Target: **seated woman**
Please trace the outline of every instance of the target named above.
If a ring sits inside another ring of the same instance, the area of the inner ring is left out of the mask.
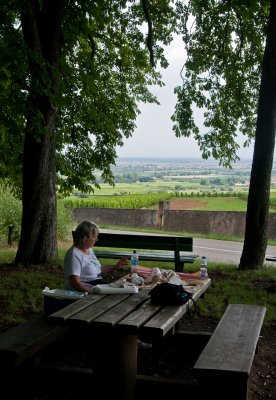
[[[93,286],[94,286],[100,283],[106,283],[101,275],[111,271],[116,268],[122,268],[128,264],[128,260],[125,258],[120,259],[114,266],[102,266],[96,256],[92,248],[96,243],[99,232],[98,226],[94,222],[84,221],[78,225],[74,233],[74,242],[67,252],[64,259],[64,273],[65,277],[64,288],[67,290],[76,290],[76,291],[93,293]]]

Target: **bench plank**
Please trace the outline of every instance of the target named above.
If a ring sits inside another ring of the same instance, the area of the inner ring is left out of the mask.
[[[162,235],[138,234],[100,233],[94,249],[96,256],[100,258],[109,258],[118,259],[124,257],[130,259],[133,249],[139,249],[139,259],[141,260],[167,262],[174,262],[175,266],[175,271],[179,272],[183,271],[184,263],[193,263],[198,256],[193,254],[185,255],[181,254],[181,252],[193,252],[193,238],[191,237]],[[116,252],[111,250],[105,251],[101,249],[106,247],[120,249]],[[144,249],[155,250],[160,252],[151,253],[143,252]],[[125,250],[127,249],[132,249],[131,252]],[[71,232],[74,238],[74,231]]]
[[[264,259],[267,261],[276,262],[276,256],[269,256]]]
[[[70,328],[63,326],[54,326],[48,323],[44,315],[28,321],[25,323],[17,326],[5,332],[0,335],[0,346],[1,364],[6,367],[13,367],[32,357],[44,348],[65,334]]]
[[[98,239],[96,246],[101,247],[131,248],[135,249],[136,248],[144,249],[169,250],[173,251],[178,248],[179,250],[186,251],[193,251],[193,238],[189,237],[179,236],[159,235],[130,234],[106,233],[100,233]]]
[[[194,367],[196,369],[208,369],[220,371],[238,371],[249,375],[261,329],[266,311],[265,307],[250,305],[230,304],[227,309],[206,347],[197,361]]]
[[[139,260],[152,261],[170,262],[174,262],[175,258],[174,254],[162,253],[147,253],[139,252]],[[112,251],[94,250],[95,253],[98,258],[110,258],[119,259],[125,257],[129,259],[131,259],[132,252],[116,251],[117,252]],[[198,256],[199,255],[184,255],[180,254],[180,258],[179,259],[181,263],[193,263]]]
[[[194,366],[195,375],[202,387],[204,392],[208,397],[212,396],[213,399],[225,399],[246,400],[248,392],[248,380],[257,347],[259,337],[266,311],[265,307],[253,305],[231,304],[230,303],[218,325]]]

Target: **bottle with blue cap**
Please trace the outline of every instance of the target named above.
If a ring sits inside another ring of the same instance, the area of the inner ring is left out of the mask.
[[[200,271],[200,275],[201,279],[205,279],[208,278],[208,274],[207,270],[208,266],[207,259],[205,256],[202,256],[201,259]]]
[[[133,250],[133,252],[131,256],[131,276],[132,274],[133,273],[137,271],[134,269],[138,266],[139,262],[139,258],[138,254],[136,250]]]

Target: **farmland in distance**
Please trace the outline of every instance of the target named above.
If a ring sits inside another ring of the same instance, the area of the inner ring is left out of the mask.
[[[171,199],[171,208],[183,209],[245,211],[251,171],[251,160],[244,160],[234,163],[231,170],[220,166],[216,160],[190,159],[130,158],[118,158],[116,164],[112,169],[115,180],[115,187],[111,186],[102,182],[100,172],[96,172],[97,179],[101,189],[94,188],[94,194],[73,193],[71,198],[87,200],[98,199],[108,196],[117,196],[117,200],[125,198],[145,197],[152,195],[161,199]],[[271,199],[276,199],[276,170],[274,164],[272,173],[271,186]],[[150,208],[157,208],[158,200],[153,204],[143,206]]]

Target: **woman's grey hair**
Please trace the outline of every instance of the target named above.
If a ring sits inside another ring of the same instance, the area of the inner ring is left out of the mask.
[[[85,238],[87,238],[91,236],[92,235],[98,236],[99,233],[99,229],[96,223],[89,221],[83,221],[83,222],[79,224],[74,232],[74,244],[82,244]]]

